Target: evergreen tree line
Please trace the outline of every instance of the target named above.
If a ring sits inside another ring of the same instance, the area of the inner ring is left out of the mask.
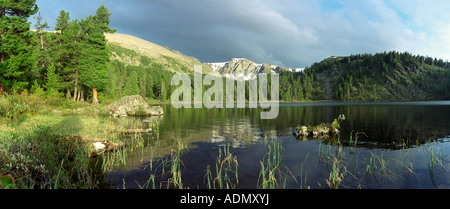
[[[144,62],[145,63],[138,66],[126,65],[124,63],[117,60],[112,60],[110,66],[110,70],[106,79],[106,88],[99,96],[100,100],[104,99],[109,101],[113,101],[127,95],[140,95],[145,98],[158,99],[162,101],[166,101],[170,100],[170,96],[176,86],[170,86],[171,79],[174,73],[164,70],[164,66],[158,63]],[[148,58],[144,58],[146,61]]]
[[[284,71],[280,72],[280,100],[285,101],[310,101],[319,99],[323,95],[322,88],[317,81],[315,72],[310,70],[306,70],[303,72],[288,72]]]
[[[55,32],[44,32],[50,26],[43,21],[40,12],[36,18],[36,31],[31,31],[28,18],[38,12],[38,8],[34,0],[19,0],[17,1],[0,1],[0,58],[0,89],[11,93],[16,91],[33,90],[44,88],[47,96],[53,97],[58,96],[65,96],[76,101],[92,99],[93,103],[98,103],[96,96],[97,92],[105,89],[110,62],[110,52],[107,47],[107,41],[104,36],[104,32],[113,33],[117,30],[109,28],[110,13],[103,5],[98,8],[95,14],[80,20],[71,20],[69,13],[61,10],[55,26]]]
[[[280,95],[282,100],[287,101],[318,100],[359,101],[378,101],[409,100],[450,99],[450,62],[426,56],[414,55],[407,52],[400,52],[392,51],[374,54],[361,54],[342,57],[334,57],[328,58],[307,68],[302,72],[293,73],[287,72],[280,73]],[[326,89],[325,83],[329,82],[329,89]],[[327,91],[330,91],[331,97],[327,95]],[[413,97],[420,94],[423,96],[420,97]]]

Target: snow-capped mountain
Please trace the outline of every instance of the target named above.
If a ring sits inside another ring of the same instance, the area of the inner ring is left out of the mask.
[[[259,64],[245,58],[234,58],[230,61],[226,62],[210,63],[205,64],[210,65],[214,72],[217,72],[221,75],[230,78],[240,80],[248,80],[256,78],[260,73],[277,73],[281,71],[299,72],[304,70],[304,68],[287,68],[269,64]]]

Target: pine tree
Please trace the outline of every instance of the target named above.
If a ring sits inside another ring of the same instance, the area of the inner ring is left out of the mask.
[[[82,29],[82,39],[80,42],[82,48],[83,48],[80,61],[79,60],[80,72],[80,83],[93,90],[93,104],[98,104],[97,90],[102,91],[106,85],[106,81],[107,77],[106,74],[109,69],[109,61],[110,53],[106,46],[107,42],[103,32],[115,32],[115,30],[109,28],[109,18],[111,14],[103,5],[98,8],[95,16],[90,16],[85,19],[80,21],[80,26]]]
[[[299,91],[298,89],[299,94],[298,99],[299,101],[303,101],[304,99],[303,89],[301,85],[299,85]]]
[[[61,9],[59,17],[56,20],[56,24],[55,29],[57,33],[48,33],[52,55],[51,58],[56,68],[56,73],[62,78],[60,83],[61,89],[67,92],[73,91],[73,100],[76,101],[81,98],[81,91],[82,87],[80,84],[80,69],[79,65],[83,48],[82,47],[80,42],[83,34],[78,21],[76,19],[69,22],[70,18],[69,13]]]
[[[55,67],[53,63],[51,63],[47,69],[46,78],[47,76],[46,83],[44,86],[47,90],[47,97],[54,97],[58,95],[58,91],[60,87],[59,84],[59,80],[58,76],[55,72]]]
[[[60,31],[56,36],[56,42],[58,43],[53,44],[53,51],[57,54],[54,58],[58,70],[58,74],[62,76],[64,79],[62,86],[66,89],[75,93],[73,99],[76,100],[81,92],[80,79],[81,70],[80,67],[80,63],[83,58],[82,56],[84,49],[81,42],[83,36],[81,27],[77,20],[73,20],[68,23]]]
[[[43,22],[43,18],[39,12],[37,17],[33,17],[36,19],[36,24],[34,25],[36,29],[35,37],[36,37],[39,44],[35,45],[34,49],[35,53],[34,52],[35,58],[35,64],[33,68],[32,67],[31,80],[42,83],[45,77],[45,73],[47,67],[51,61],[51,56],[52,52],[50,49],[51,44],[50,35],[44,32],[44,29],[50,28],[47,22]]]
[[[93,104],[98,104],[98,100],[95,93],[98,90],[102,91],[106,84],[106,74],[109,68],[109,61],[110,53],[106,46],[107,41],[101,29],[97,24],[93,16],[90,16],[83,20],[80,21],[80,25],[83,30],[83,34],[81,42],[81,46],[83,49],[80,57],[81,57],[79,64],[80,68],[80,80],[81,84],[93,90]]]
[[[147,76],[146,89],[148,98],[149,97],[154,97],[153,88],[153,80],[151,74],[147,74],[150,76]],[[193,80],[193,79],[194,78],[190,79]]]
[[[66,11],[62,10],[61,9],[59,17],[57,18],[56,27],[55,25],[55,30],[56,30],[63,34],[65,30],[66,30],[69,25],[69,19],[70,21],[69,12],[64,12]]]
[[[124,90],[126,95],[138,95],[140,91],[139,84],[139,77],[136,71],[133,70],[130,74],[126,79],[126,84],[125,82]]]
[[[147,74],[145,73],[139,73],[140,76],[138,76],[139,94],[140,95],[144,97],[148,96],[147,95],[146,87],[147,85],[146,86],[147,78]]]
[[[28,86],[30,72],[34,64],[33,56],[34,44],[33,34],[30,30],[30,24],[27,20],[30,16],[35,14],[39,10],[34,0],[17,0],[13,1],[0,1],[0,88],[3,88],[3,84],[8,90],[20,90]]]
[[[110,17],[112,13],[108,11],[108,9],[103,5],[102,5],[96,10],[96,14],[94,17],[95,20],[103,32],[112,33],[114,33],[118,30],[116,29],[111,29],[109,26],[110,21]]]
[[[343,89],[341,83],[339,83],[338,92],[337,90],[338,98],[343,101],[344,101]]]
[[[37,17],[35,17],[36,21],[35,28],[36,26],[36,30],[39,40],[40,38],[40,44],[41,48],[44,48],[44,42],[43,38],[44,34],[43,33],[43,29],[50,28],[50,27],[47,22],[41,22],[43,21],[42,18],[41,13],[39,12]]]
[[[167,95],[167,91],[165,89],[165,84],[162,80],[161,84],[161,88],[160,91],[161,99],[162,101],[166,101]]]

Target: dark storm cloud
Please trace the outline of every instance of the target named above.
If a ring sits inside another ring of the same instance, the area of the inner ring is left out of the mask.
[[[402,10],[401,3],[389,4],[381,0],[355,1],[340,1],[310,0],[297,1],[291,0],[180,0],[127,0],[93,1],[89,0],[65,1],[37,0],[45,19],[53,24],[61,8],[69,11],[73,19],[80,19],[94,13],[100,4],[104,4],[112,13],[110,26],[118,29],[119,33],[134,35],[147,40],[179,51],[187,55],[196,57],[202,62],[223,62],[235,57],[244,57],[260,63],[268,63],[291,67],[304,67],[330,56],[363,53],[373,53],[393,50],[404,51],[441,57],[448,55],[448,47],[439,47],[439,42],[448,43],[448,36],[432,36],[438,28],[442,34],[450,34],[450,25],[442,25],[437,22],[434,28],[415,27],[432,14],[439,14],[445,17],[446,3],[421,10],[422,19],[411,18],[416,11],[410,6]],[[442,24],[449,18],[442,18]]]

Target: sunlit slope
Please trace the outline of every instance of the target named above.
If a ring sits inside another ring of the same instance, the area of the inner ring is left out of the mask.
[[[115,33],[113,34],[105,33],[106,39],[108,40],[108,44],[112,53],[111,59],[120,61],[126,65],[138,66],[142,64],[145,65],[158,64],[164,66],[164,69],[172,72],[181,72],[192,73],[194,69],[194,65],[202,65],[200,61],[193,57],[188,56],[174,50],[153,43],[137,37],[125,34]],[[211,66],[203,65],[203,72],[211,72]]]

